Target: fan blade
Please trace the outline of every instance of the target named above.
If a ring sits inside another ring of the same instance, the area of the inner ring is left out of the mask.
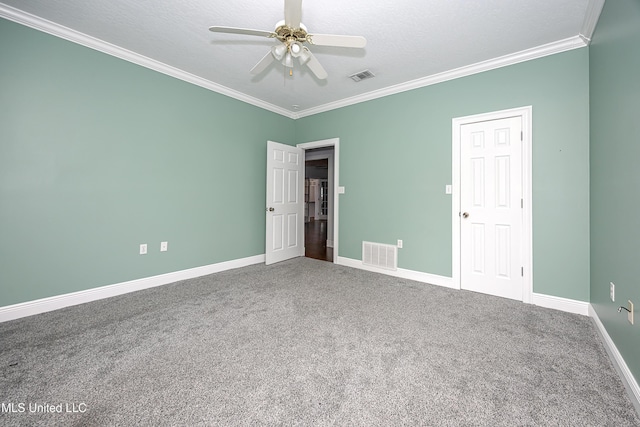
[[[322,80],[327,78],[328,76],[327,72],[313,54],[307,49],[306,50],[310,57],[306,64],[309,68],[315,75],[317,78]]]
[[[301,14],[302,0],[285,0],[285,25],[293,29],[297,29],[300,28],[301,18]]]
[[[265,37],[269,38],[270,37],[274,37],[277,35],[270,31],[259,30],[230,27],[213,26],[208,29],[213,32],[224,33],[236,34],[256,36]]]
[[[309,36],[310,42],[315,45],[322,46],[342,47],[357,48],[364,48],[366,45],[366,39],[361,36],[330,35],[324,34],[314,34]]]
[[[262,73],[274,60],[275,59],[271,51],[269,51],[250,71],[250,73],[256,75]]]

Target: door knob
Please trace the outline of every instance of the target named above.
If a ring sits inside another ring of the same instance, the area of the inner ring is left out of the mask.
[[[270,207],[266,209],[267,211],[272,212],[276,210],[272,207]]]
[[[469,217],[469,213],[468,212],[464,212],[462,215],[463,218],[467,218]]]

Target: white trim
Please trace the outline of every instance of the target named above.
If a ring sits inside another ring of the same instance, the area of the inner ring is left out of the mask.
[[[639,414],[640,412],[640,387],[634,376],[628,367],[624,359],[609,335],[605,327],[599,318],[596,311],[591,304],[589,304],[588,311],[603,339],[605,347],[610,355],[613,363],[621,375],[626,387],[629,392],[629,397]]]
[[[297,147],[305,150],[327,147],[334,147],[333,159],[334,157],[333,168],[333,235],[331,240],[333,249],[333,263],[338,263],[339,228],[339,194],[338,190],[339,186],[339,166],[340,138],[332,138],[328,139],[298,144]],[[304,186],[304,175],[303,173],[301,186]]]
[[[258,107],[293,119],[296,114],[283,108],[237,91],[150,58],[58,24],[9,6],[0,3],[0,17],[78,44],[141,66],[201,87]]]
[[[543,294],[533,293],[531,303],[538,306],[580,315],[589,316],[589,303],[581,301]]]
[[[295,114],[293,118],[300,118],[367,101],[407,91],[448,81],[495,69],[504,67],[535,59],[580,48],[587,46],[586,42],[579,36],[573,37],[522,51],[444,72],[424,77],[407,82],[373,91],[334,102],[303,110]]]
[[[141,290],[224,271],[265,262],[265,256],[263,254],[250,257],[222,262],[159,275],[81,291],[44,298],[8,306],[0,307],[0,322],[3,322],[59,309]]]
[[[449,288],[458,290],[461,289],[457,286],[452,278],[416,271],[399,268],[395,271],[388,270],[364,265],[363,261],[339,256],[337,264],[345,266],[411,280]],[[569,299],[547,295],[534,293],[532,303],[538,306],[557,310],[565,312],[587,316],[590,314],[589,310],[590,304],[586,302]]]
[[[337,264],[345,266],[364,270],[401,278],[449,288],[456,289],[451,278],[422,272],[399,268],[396,270],[388,270],[364,265],[362,261],[344,257],[337,257]]]
[[[524,265],[523,278],[523,291],[522,302],[527,303],[532,303],[533,283],[533,260],[532,191],[532,144],[533,140],[532,129],[532,106],[523,107],[457,118],[452,119],[452,209],[451,213],[452,223],[452,278],[455,289],[461,289],[460,267],[460,190],[460,143],[461,125],[516,116],[522,117],[523,144],[522,157],[522,177],[524,209],[523,210],[522,261]]]
[[[580,37],[588,44],[590,44],[596,26],[604,6],[605,0],[589,0],[585,17],[584,21],[582,25],[580,33]]]

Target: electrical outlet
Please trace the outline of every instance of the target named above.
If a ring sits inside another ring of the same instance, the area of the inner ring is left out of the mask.
[[[612,302],[615,302],[615,284],[612,282],[610,282],[610,298]]]
[[[397,248],[403,248],[403,240],[399,239],[397,241]]]
[[[632,301],[628,300],[628,310],[629,308],[628,316],[628,320],[633,326],[634,322],[634,307]]]
[[[139,252],[141,255],[146,254],[147,254],[147,244],[140,244]]]
[[[160,251],[163,252],[168,250],[168,242],[164,241],[166,242],[161,242],[160,247]]]

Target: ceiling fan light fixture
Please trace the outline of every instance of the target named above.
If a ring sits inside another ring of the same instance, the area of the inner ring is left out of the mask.
[[[285,56],[286,51],[287,53],[287,48],[285,45],[281,44],[280,45],[274,46],[271,49],[272,54],[276,60],[281,61]]]
[[[290,44],[290,51],[292,56],[295,57],[299,57],[303,50],[303,49],[300,43],[298,42],[294,42]]]
[[[306,64],[309,60],[310,60],[311,56],[310,52],[305,46],[300,52],[298,56],[297,56],[300,63],[302,65]]]
[[[292,55],[288,52],[287,52],[282,63],[288,68],[293,68],[293,60]]]

